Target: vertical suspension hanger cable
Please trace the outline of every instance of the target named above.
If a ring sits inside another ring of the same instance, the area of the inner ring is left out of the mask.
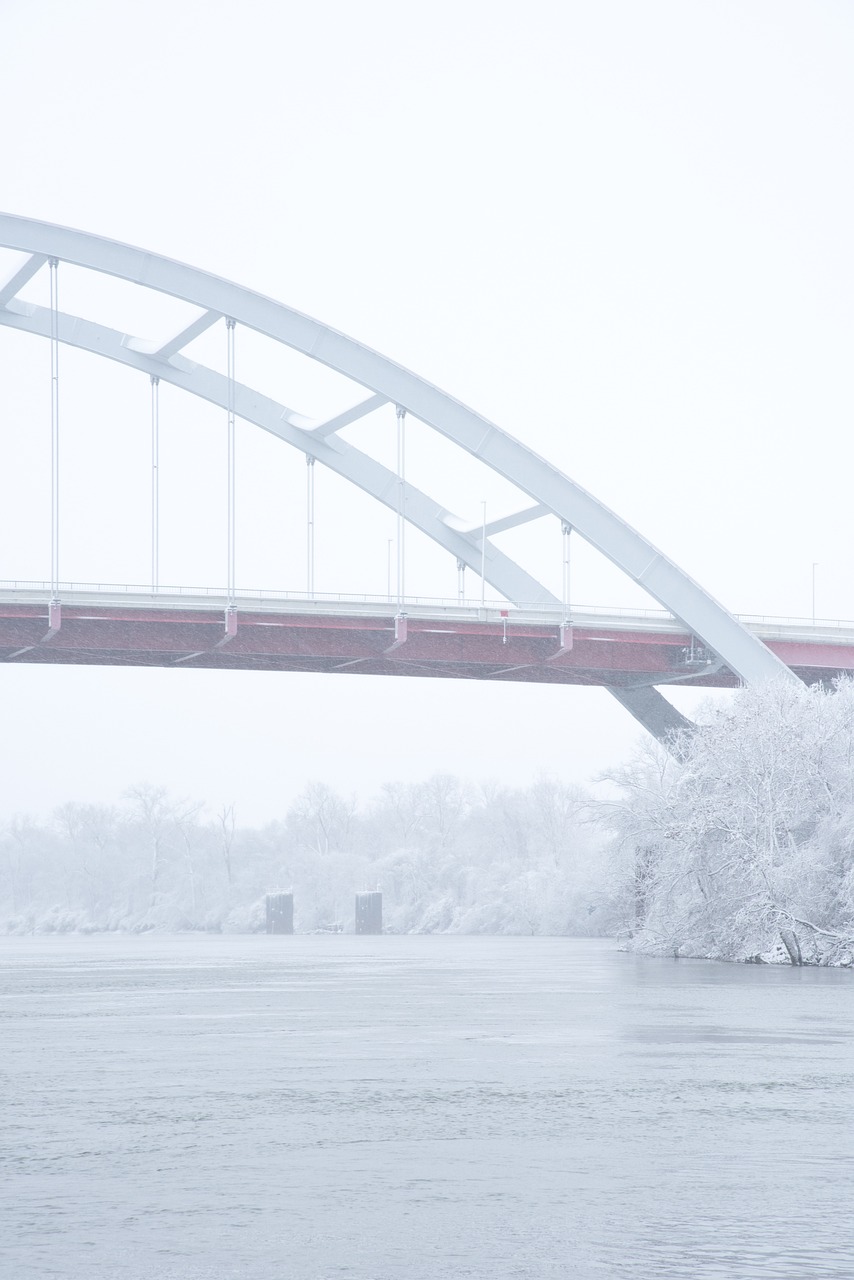
[[[59,596],[59,504],[60,482],[59,425],[59,340],[58,335],[59,321],[58,298],[58,259],[52,257],[49,261],[50,277],[50,338],[51,360],[51,603],[57,603]]]
[[[307,593],[309,598],[313,598],[314,594],[315,560],[315,492],[314,488],[315,458],[306,454],[307,472],[306,517],[307,574]]]
[[[397,430],[398,511],[397,516],[397,580],[398,612],[402,615],[405,593],[405,425],[406,409],[399,405],[396,408]]]
[[[571,588],[570,573],[571,569],[570,554],[570,536],[573,528],[568,523],[562,523],[563,552],[562,611],[562,622],[560,630],[561,648],[572,648],[571,600],[570,594]]]
[[[563,625],[567,627],[570,623],[570,545],[571,526],[563,522],[562,526],[563,544],[563,581],[562,585],[563,605]]]
[[[481,609],[485,608],[485,594],[486,580],[485,575],[486,553],[486,500],[482,500],[482,528],[481,551]]]
[[[152,591],[156,593],[159,588],[159,384],[160,380],[158,376],[151,374],[151,575]]]
[[[227,606],[230,611],[235,608],[235,534],[236,530],[235,487],[235,321],[228,317],[226,321],[227,335],[227,402],[228,424],[227,456],[228,524],[227,538],[228,542],[227,589],[228,600]]]

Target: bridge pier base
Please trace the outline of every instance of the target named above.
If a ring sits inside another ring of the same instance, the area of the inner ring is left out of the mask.
[[[355,910],[355,933],[360,934],[382,934],[382,893],[378,891],[356,893]]]
[[[266,896],[266,933],[271,934],[293,934],[294,930],[293,921],[293,912],[294,900],[292,892],[274,892]]]

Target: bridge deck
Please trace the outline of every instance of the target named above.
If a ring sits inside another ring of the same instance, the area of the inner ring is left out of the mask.
[[[219,594],[122,592],[85,589],[63,592],[60,627],[51,631],[46,592],[36,587],[0,590],[0,660],[7,662],[335,672],[613,686],[666,683],[728,688],[738,682],[730,671],[697,646],[674,618],[652,610],[630,614],[598,610],[573,610],[571,636],[561,647],[561,614],[552,606],[510,607],[407,601],[405,627],[395,622],[396,605],[380,598],[314,600],[256,596],[239,599],[236,634],[227,636],[224,625],[225,598]],[[781,659],[809,684],[854,670],[854,625],[752,619],[749,625]]]

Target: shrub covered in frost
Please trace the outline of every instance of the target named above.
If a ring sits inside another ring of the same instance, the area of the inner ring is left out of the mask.
[[[697,731],[682,736],[675,755],[647,746],[628,767],[612,777],[618,791],[605,816],[614,836],[613,854],[623,925],[638,950],[729,959],[850,964],[854,938],[854,685],[846,680],[831,691],[785,681],[740,690],[729,707],[715,711]]]

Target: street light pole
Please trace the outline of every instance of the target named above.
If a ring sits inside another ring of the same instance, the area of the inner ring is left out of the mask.
[[[815,572],[819,562],[812,562],[812,621],[814,627],[816,618],[815,587]]]

